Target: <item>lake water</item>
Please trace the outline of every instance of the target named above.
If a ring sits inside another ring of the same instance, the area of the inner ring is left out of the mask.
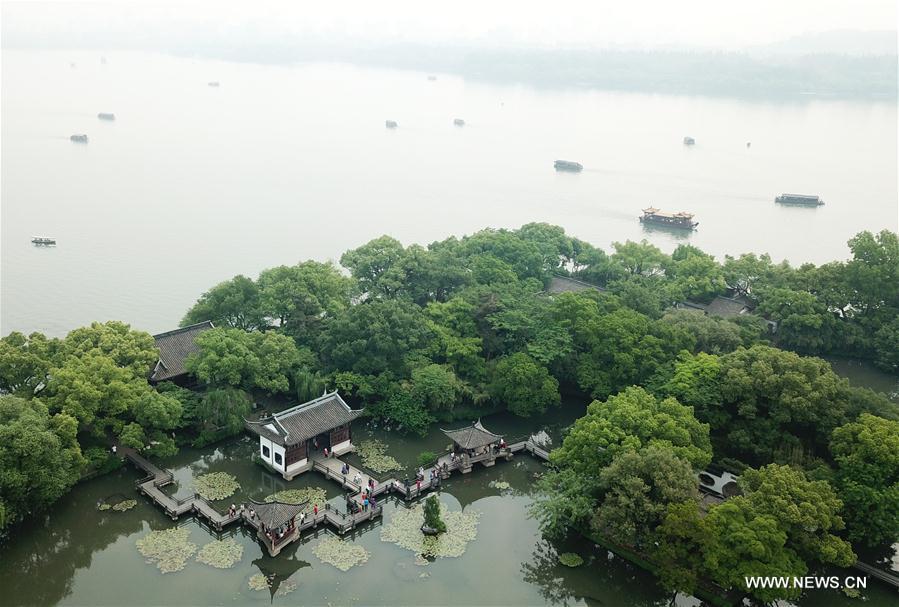
[[[40,330],[55,336],[95,320],[121,319],[152,333],[171,329],[204,289],[239,272],[255,277],[262,268],[309,259],[338,259],[342,252],[387,232],[407,243],[425,243],[487,227],[517,227],[529,221],[549,221],[601,247],[618,240],[646,238],[667,250],[686,240],[714,254],[769,251],[776,259],[821,262],[847,257],[846,241],[859,230],[897,229],[896,104],[813,100],[785,103],[490,85],[442,75],[430,82],[425,74],[335,65],[266,66],[127,53],[100,53],[5,51],[2,55],[2,332]],[[648,205],[696,213],[700,229],[689,235],[644,230],[636,217]],[[828,203],[821,208],[785,208],[772,201],[781,192],[820,194]],[[558,158],[580,161],[586,168],[579,174],[555,173],[551,163]],[[55,236],[59,246],[45,249],[30,244],[31,236]],[[75,132],[89,135],[87,146],[68,141]],[[97,112],[114,112],[115,122],[98,121]],[[696,146],[682,146],[685,134],[696,138]],[[384,129],[385,119],[397,120],[397,130]],[[466,120],[464,128],[452,126],[455,117]]]
[[[320,528],[272,559],[250,533],[234,526],[217,535],[190,517],[173,522],[147,499],[138,496],[132,483],[143,474],[129,468],[80,484],[46,515],[17,528],[13,537],[0,544],[0,605],[221,605],[225,604],[326,605],[507,605],[612,606],[666,606],[669,600],[650,574],[581,539],[554,545],[541,539],[535,522],[526,516],[534,497],[533,480],[543,466],[525,454],[486,470],[477,466],[473,473],[446,481],[439,496],[448,509],[480,513],[478,533],[460,558],[440,558],[423,566],[413,552],[381,540],[380,532],[404,505],[386,500],[383,520],[361,527],[347,538],[369,551],[369,561],[344,573],[318,560],[311,550],[330,531]],[[220,509],[250,497],[260,499],[281,489],[314,486],[326,489],[333,506],[343,509],[342,495],[336,484],[309,472],[288,483],[250,461],[257,442],[247,435],[201,450],[186,449],[164,463],[176,475],[175,495],[186,495],[192,477],[211,471],[233,473],[242,485],[237,495],[218,503]],[[164,575],[141,557],[134,543],[150,531],[176,526],[190,530],[190,541],[200,547],[216,538],[232,537],[244,547],[242,560],[231,569],[215,569],[190,559],[182,571]],[[514,438],[542,427],[557,441],[561,430],[583,412],[583,403],[568,403],[537,420],[524,420],[505,414],[484,418],[485,426]],[[354,441],[378,438],[389,443],[389,452],[411,471],[421,450],[443,450],[448,440],[435,426],[425,438],[401,438],[378,429],[360,427],[355,430]],[[248,579],[261,572],[297,585],[293,593],[271,597],[268,592],[249,590]],[[811,593],[800,605],[851,606],[853,601],[836,592]],[[894,605],[895,593],[874,581],[865,594],[869,607]],[[128,512],[97,511],[97,500],[138,499],[138,505]],[[558,564],[558,552],[577,551],[587,563],[574,569]],[[676,602],[681,607],[695,607],[699,601],[682,595]],[[496,488],[496,481],[509,483],[509,489]]]

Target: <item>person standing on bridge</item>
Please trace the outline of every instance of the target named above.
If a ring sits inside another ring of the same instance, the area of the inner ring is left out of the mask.
[[[314,516],[316,516],[317,518],[318,510],[318,503],[314,504]]]

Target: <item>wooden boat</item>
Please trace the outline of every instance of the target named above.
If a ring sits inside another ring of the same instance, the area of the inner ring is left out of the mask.
[[[686,145],[694,145],[695,143],[695,139],[691,137],[687,136],[686,135],[683,139],[683,144]]]
[[[114,121],[116,116],[112,113],[104,113],[100,112],[97,116],[99,120]]]
[[[457,118],[453,120],[455,126],[465,126],[465,121],[462,119]]]
[[[681,228],[691,230],[695,229],[699,224],[693,220],[694,214],[685,212],[671,213],[663,212],[653,206],[642,210],[644,214],[639,219],[642,223],[662,225],[668,227]]]
[[[386,128],[393,129],[393,128],[397,128],[398,125],[396,121],[390,120],[386,120],[385,123]]]
[[[579,172],[583,170],[583,166],[579,163],[570,161],[562,160],[554,160],[554,166],[555,170],[560,171]]]
[[[70,136],[70,141],[78,143],[88,143],[88,136],[85,134],[74,134]]]
[[[775,203],[804,206],[820,206],[824,205],[824,201],[819,196],[815,195],[783,194],[775,198]]]
[[[44,237],[34,237],[30,240],[33,244],[43,246],[56,246],[56,240],[52,238]]]
[[[221,84],[217,81],[211,81],[207,83],[209,87],[219,87],[220,85]]]

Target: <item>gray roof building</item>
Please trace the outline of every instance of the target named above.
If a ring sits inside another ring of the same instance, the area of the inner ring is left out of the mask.
[[[151,383],[156,383],[177,378],[188,374],[183,364],[188,356],[199,351],[198,347],[195,342],[196,336],[215,327],[211,321],[205,321],[163,333],[153,336],[159,351],[159,359],[150,372],[149,379]]]
[[[603,291],[604,289],[596,285],[571,278],[562,276],[553,276],[546,290],[547,293],[556,294],[567,292],[578,292],[592,290]]]
[[[248,421],[246,425],[248,429],[280,445],[288,446],[298,444],[338,427],[349,423],[358,417],[364,410],[352,410],[335,390],[311,401],[298,405],[257,421]]]
[[[441,429],[456,445],[463,449],[475,449],[496,443],[502,439],[502,435],[495,434],[485,429],[479,420],[470,426],[464,428],[453,430]]]
[[[302,512],[308,503],[308,500],[299,504],[292,504],[284,502],[275,501],[269,502],[259,502],[251,499],[252,507],[260,521],[265,525],[266,529],[273,529],[281,526],[289,522]]]

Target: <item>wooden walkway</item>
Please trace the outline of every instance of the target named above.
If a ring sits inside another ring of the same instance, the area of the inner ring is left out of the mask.
[[[860,561],[857,561],[851,566],[855,569],[861,571],[870,576],[890,585],[899,590],[899,576],[893,574]]]
[[[338,483],[349,492],[348,499],[361,504],[363,489],[371,478],[375,480],[372,495],[376,497],[384,494],[397,493],[407,501],[439,488],[442,479],[446,479],[454,472],[469,473],[478,462],[484,467],[492,467],[498,459],[510,461],[514,454],[524,451],[543,461],[548,460],[548,453],[529,439],[508,445],[503,449],[493,450],[473,457],[463,456],[453,459],[449,452],[438,457],[436,465],[425,470],[425,479],[431,479],[431,472],[436,471],[435,479],[408,483],[392,478],[380,481],[359,469],[349,465],[349,473],[345,476],[340,472],[345,463],[338,457],[313,457],[313,470]],[[231,515],[220,512],[207,500],[196,493],[186,498],[176,499],[161,489],[174,481],[172,472],[158,467],[131,448],[118,447],[119,453],[148,475],[134,483],[138,490],[164,509],[173,520],[185,515],[194,515],[218,531],[235,522],[251,527],[261,536],[258,520],[250,518],[248,509]],[[380,517],[382,513],[381,505],[354,513],[340,512],[326,502],[316,515],[309,513],[302,515],[295,525],[297,530],[274,547],[267,546],[274,557],[285,546],[300,537],[303,531],[327,525],[342,535],[354,530],[357,526]]]

